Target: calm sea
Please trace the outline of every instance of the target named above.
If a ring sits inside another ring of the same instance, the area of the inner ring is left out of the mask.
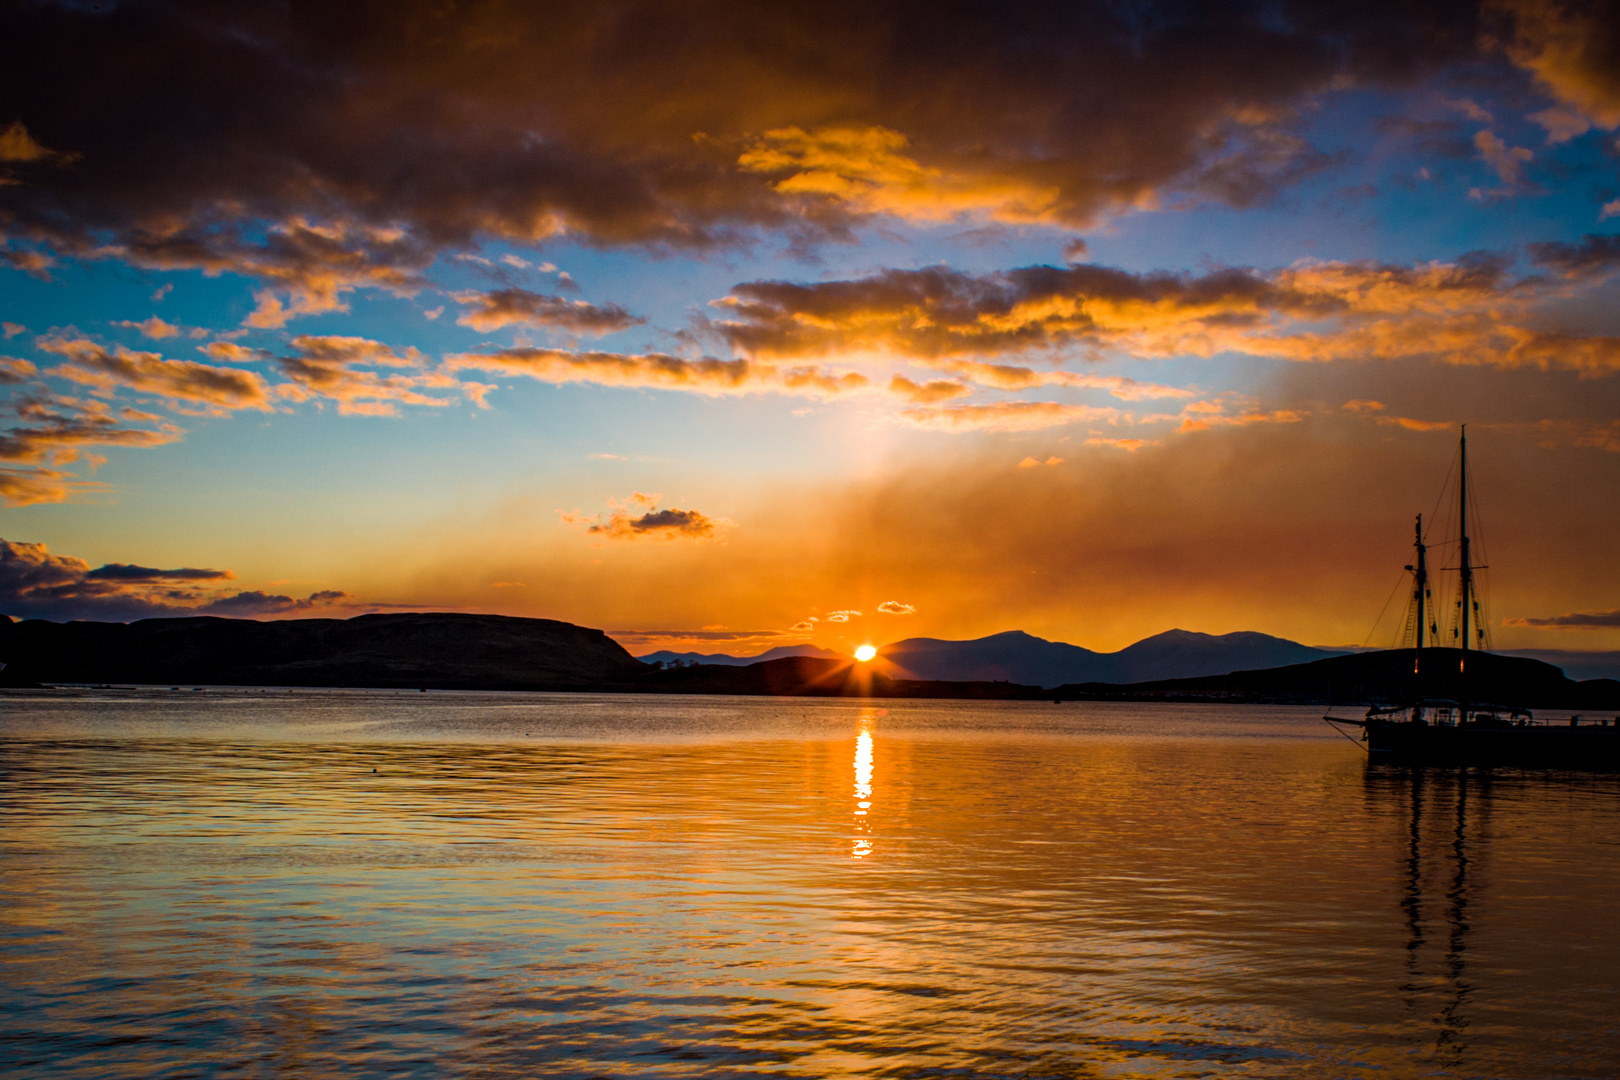
[[[1247,707],[181,690],[9,693],[0,697],[0,1050],[8,1076],[918,1077],[1614,1077],[1620,1061],[1620,778],[1576,774],[1374,769],[1311,710]]]

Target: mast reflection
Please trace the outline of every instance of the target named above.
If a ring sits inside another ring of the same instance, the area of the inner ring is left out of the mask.
[[[1405,976],[1400,988],[1402,1001],[1409,1013],[1418,1013],[1435,994],[1440,1000],[1433,1014],[1436,1053],[1450,1065],[1459,1062],[1469,1046],[1464,1037],[1471,1023],[1465,1008],[1475,986],[1469,977],[1467,953],[1476,883],[1470,878],[1478,858],[1477,838],[1471,836],[1471,783],[1480,806],[1475,815],[1488,807],[1489,787],[1485,779],[1471,778],[1468,770],[1388,769],[1369,769],[1368,782],[1377,795],[1407,795],[1407,822],[1404,858],[1404,883],[1400,903],[1406,925]],[[1430,902],[1441,898],[1445,930],[1443,956],[1425,963],[1433,953],[1425,919]],[[1445,873],[1444,895],[1438,896],[1430,877]],[[1429,844],[1444,843],[1439,853],[1424,844],[1427,823]]]
[[[873,804],[873,782],[874,750],[873,731],[878,717],[886,714],[886,710],[867,707],[859,715],[854,761],[853,814],[855,834],[852,844],[851,857],[862,858],[872,852],[870,812]]]

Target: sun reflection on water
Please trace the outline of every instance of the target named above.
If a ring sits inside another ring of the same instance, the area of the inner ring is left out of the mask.
[[[885,709],[865,708],[859,716],[854,765],[854,822],[857,835],[854,839],[851,854],[855,858],[861,858],[872,852],[870,813],[873,803],[874,742],[872,732],[877,719],[887,713]]]

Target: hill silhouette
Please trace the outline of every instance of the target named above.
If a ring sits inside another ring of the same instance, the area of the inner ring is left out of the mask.
[[[35,683],[203,683],[221,685],[469,689],[583,690],[612,688],[633,681],[649,670],[603,632],[559,621],[470,614],[416,613],[365,615],[346,620],[306,619],[264,622],[213,617],[151,619],[128,623],[13,621],[0,615],[0,676],[8,686]]]
[[[1175,629],[1141,640],[1115,653],[1101,653],[1073,645],[1045,640],[1017,630],[972,640],[956,641],[916,637],[881,647],[878,655],[890,663],[894,676],[926,680],[999,680],[1044,687],[1087,682],[1127,683],[1158,679],[1193,677],[1307,662],[1336,655],[1329,651],[1250,631],[1213,635]]]
[[[1202,677],[1145,681],[1126,685],[1095,683],[1062,686],[1051,692],[1056,700],[1187,701],[1308,704],[1403,704],[1425,699],[1486,704],[1512,708],[1620,709],[1620,682],[1610,679],[1571,681],[1560,668],[1531,658],[1439,648],[1389,650],[1337,656],[1306,663]]]

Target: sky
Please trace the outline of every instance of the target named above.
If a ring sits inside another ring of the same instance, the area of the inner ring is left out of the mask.
[[[801,640],[844,650],[918,636],[966,638],[1013,629],[1106,650],[1167,629],[1266,632],[1313,644],[1390,644],[1416,513],[1433,521],[1466,422],[1492,645],[1503,648],[1620,649],[1620,12],[1613,5],[1539,2],[798,4],[172,3],[104,1],[0,6],[0,611],[17,618],[344,617],[372,611],[455,610],[550,618],[603,628],[637,654],[665,648],[748,654]]]

